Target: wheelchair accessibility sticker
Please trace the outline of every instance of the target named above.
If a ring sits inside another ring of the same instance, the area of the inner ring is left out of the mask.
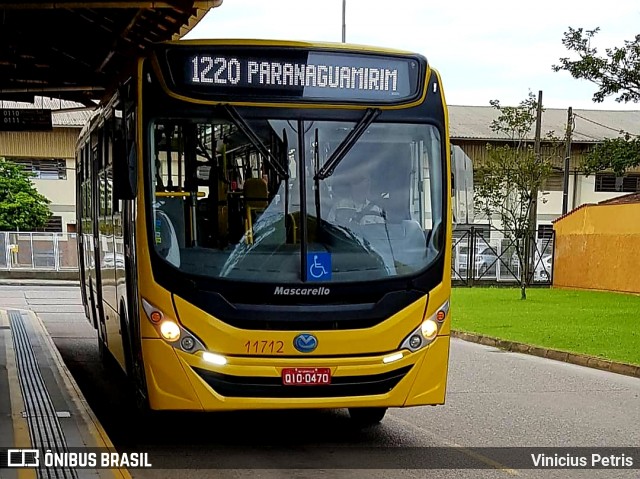
[[[331,279],[331,254],[326,252],[311,252],[307,254],[307,266],[308,270],[307,281],[326,281]]]

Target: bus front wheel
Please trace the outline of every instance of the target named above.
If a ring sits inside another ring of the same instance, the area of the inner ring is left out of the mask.
[[[378,407],[372,407],[368,408],[349,408],[349,413],[352,421],[359,427],[367,427],[377,425],[384,417],[388,408]]]

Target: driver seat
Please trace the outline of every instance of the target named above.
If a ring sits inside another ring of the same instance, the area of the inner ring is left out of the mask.
[[[168,215],[159,208],[154,208],[155,218],[155,239],[154,239],[157,251],[164,259],[179,269],[180,266],[180,250],[178,241],[174,226]]]

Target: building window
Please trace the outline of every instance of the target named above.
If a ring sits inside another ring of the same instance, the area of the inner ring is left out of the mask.
[[[45,232],[62,232],[62,216],[51,216],[49,219],[47,224],[41,228],[38,228],[34,231]]]
[[[640,192],[640,174],[629,174],[621,177],[617,177],[613,174],[600,173],[596,174],[595,187],[595,192],[624,192],[631,193]]]
[[[538,226],[538,239],[546,239],[553,238],[553,225],[549,224],[541,224],[539,225]]]
[[[32,173],[34,179],[49,180],[67,180],[66,163],[65,159],[32,159],[10,158],[9,160],[23,167],[28,172]]]
[[[562,173],[552,172],[545,180],[542,186],[542,191],[563,191],[564,175]]]
[[[485,238],[488,241],[491,235],[491,227],[489,224],[477,223],[475,224],[463,224],[457,225],[455,230],[453,233],[454,238],[461,238],[470,234],[471,228],[474,228],[475,234],[479,237]]]
[[[477,170],[474,170],[473,175],[473,182],[474,190],[476,190],[481,184],[480,176],[481,175],[477,174]]]

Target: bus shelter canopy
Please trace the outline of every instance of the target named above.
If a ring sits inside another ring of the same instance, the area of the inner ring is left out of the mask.
[[[178,39],[192,29],[208,10],[221,4],[222,0],[119,1],[101,0],[82,2],[65,0],[51,1],[22,0],[18,1],[0,1],[0,99],[32,102],[35,95],[71,100],[90,105],[109,94],[116,86],[123,74],[132,70],[137,56],[144,53],[153,43]]]

